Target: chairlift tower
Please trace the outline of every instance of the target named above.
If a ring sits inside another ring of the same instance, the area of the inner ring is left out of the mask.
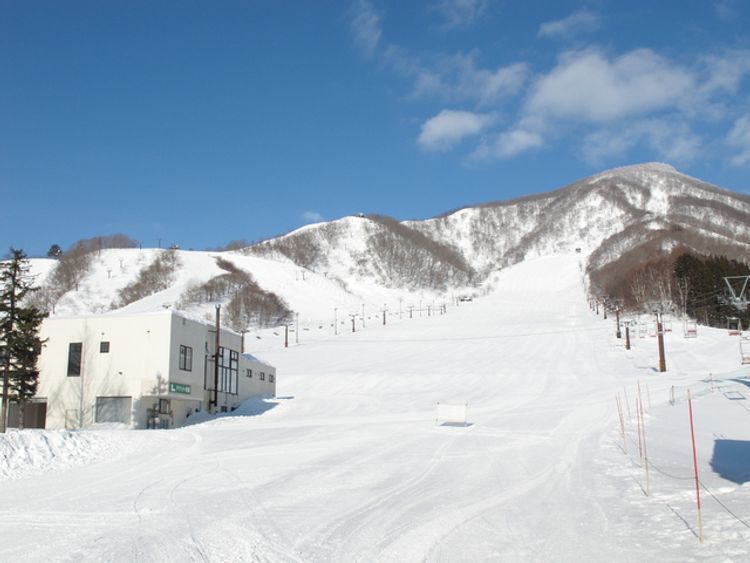
[[[750,296],[748,293],[748,287],[750,284],[750,275],[746,276],[729,276],[723,278],[726,285],[729,291],[730,297],[735,307],[745,311],[750,303]]]
[[[647,309],[650,313],[655,315],[655,329],[658,343],[659,365],[659,372],[666,372],[666,365],[664,341],[664,314],[668,311],[672,310],[674,306],[670,300],[665,300],[661,301],[651,301],[646,304]]]

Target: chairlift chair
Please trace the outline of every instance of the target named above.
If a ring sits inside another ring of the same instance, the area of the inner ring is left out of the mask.
[[[686,319],[683,324],[683,333],[685,338],[697,338],[697,321],[690,319]]]
[[[727,317],[727,328],[729,336],[737,336],[741,334],[742,330],[741,322],[738,317]]]
[[[741,359],[741,363],[744,365],[750,364],[750,331],[749,333],[741,334],[739,341],[740,353]]]
[[[645,338],[647,333],[647,328],[648,328],[646,323],[642,318],[637,321],[638,331],[638,337],[641,338]]]

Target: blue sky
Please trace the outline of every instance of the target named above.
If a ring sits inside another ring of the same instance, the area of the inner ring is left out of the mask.
[[[285,232],[309,222],[362,212],[387,214],[401,220],[427,218],[464,205],[548,191],[606,168],[643,161],[667,161],[682,171],[734,191],[750,192],[750,6],[741,0],[663,1],[518,2],[507,0],[355,1],[76,1],[0,0],[0,187],[3,197],[0,244],[43,255],[53,242],[65,247],[80,238],[123,232],[147,246],[178,244],[184,248],[215,248],[235,239],[257,240]]]

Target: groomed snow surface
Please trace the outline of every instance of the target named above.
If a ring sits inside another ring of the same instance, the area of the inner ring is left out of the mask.
[[[280,338],[257,339],[258,354],[278,367],[278,398],[247,402],[239,412],[172,431],[129,431],[106,429],[77,432],[13,431],[0,441],[0,561],[474,561],[747,561],[750,557],[750,369],[740,365],[737,337],[701,327],[696,339],[684,339],[679,325],[666,337],[668,374],[657,373],[656,338],[634,336],[630,352],[615,336],[614,322],[589,311],[577,256],[555,256],[527,262],[501,272],[494,293],[436,316],[388,317],[388,325],[372,321],[356,332],[300,334],[300,343],[283,350]],[[699,543],[686,391],[693,391],[705,541]],[[468,425],[442,425],[435,422],[436,403],[468,404]],[[639,382],[644,410],[647,454],[651,463],[648,482],[639,454],[635,401]],[[625,413],[626,439],[623,443],[615,397],[619,392]]]

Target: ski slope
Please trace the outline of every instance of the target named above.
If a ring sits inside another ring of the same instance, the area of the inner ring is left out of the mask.
[[[750,453],[749,369],[740,367],[736,341],[721,331],[700,328],[698,339],[684,339],[678,328],[666,338],[668,374],[656,373],[656,339],[634,339],[630,352],[615,337],[614,323],[588,310],[579,255],[560,255],[528,261],[498,273],[493,293],[435,316],[387,316],[387,326],[370,318],[364,329],[303,333],[298,344],[284,350],[279,337],[268,332],[251,350],[278,367],[278,398],[248,402],[239,412],[174,431],[94,431],[77,433],[92,440],[92,452],[76,466],[60,451],[42,464],[43,453],[30,454],[30,443],[47,440],[50,433],[26,431],[14,450],[6,443],[5,464],[26,454],[27,464],[16,462],[0,482],[0,560],[7,561],[573,561],[744,561],[750,558]],[[642,388],[651,468],[648,486],[639,459],[634,414],[626,418],[626,442],[620,436],[615,394],[626,394],[632,411],[639,382]],[[687,388],[694,390],[700,478],[713,497],[704,498],[705,542],[698,542],[686,400]],[[441,425],[434,422],[437,402],[468,403],[469,426]]]
[[[442,292],[423,290],[419,291],[385,287],[370,275],[355,275],[340,268],[332,272],[319,273],[299,267],[285,258],[271,257],[259,257],[238,252],[222,252],[177,250],[178,265],[172,281],[167,288],[142,298],[121,308],[117,308],[120,292],[127,286],[136,281],[142,270],[150,265],[163,250],[127,248],[102,250],[93,256],[91,267],[77,288],[66,293],[55,305],[52,315],[62,316],[100,314],[119,311],[130,313],[152,312],[170,308],[180,308],[188,314],[211,321],[215,316],[215,301],[186,305],[181,304],[186,291],[206,283],[212,278],[226,273],[216,262],[220,258],[249,273],[262,288],[275,293],[285,301],[302,329],[313,331],[333,321],[334,309],[339,313],[339,320],[345,320],[350,313],[377,315],[385,304],[390,311],[407,310],[409,306],[418,307],[423,299],[425,308],[430,303],[449,299]],[[39,283],[43,284],[52,271],[56,261],[51,259],[32,259],[31,264],[33,274]],[[342,262],[346,259],[339,250],[331,254],[332,261]],[[348,243],[355,246],[362,242],[353,237]],[[473,293],[473,288],[465,288],[458,293]],[[228,303],[228,296],[224,296],[219,302]]]

